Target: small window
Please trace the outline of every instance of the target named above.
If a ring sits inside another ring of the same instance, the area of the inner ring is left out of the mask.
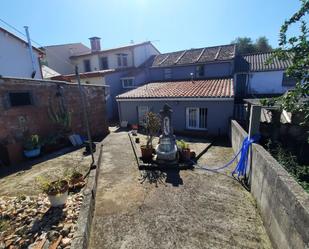
[[[128,65],[128,58],[127,60],[128,55],[126,54],[117,54],[117,62],[119,67],[127,67]]]
[[[86,72],[90,72],[91,70],[91,66],[90,61],[91,60],[87,59],[83,61],[84,63],[84,71]]]
[[[203,130],[207,129],[207,108],[193,108],[191,107],[186,109],[186,127],[189,129],[199,129]]]
[[[25,106],[32,105],[32,97],[30,92],[15,92],[13,93],[9,93],[9,99],[11,108],[12,107]]]
[[[171,79],[172,77],[172,69],[168,68],[167,68],[165,69],[164,70],[164,79]]]
[[[196,76],[199,77],[203,77],[204,75],[204,66],[202,65],[198,65],[196,68]]]
[[[133,88],[134,86],[134,78],[123,78],[122,80],[121,78],[123,88]]]
[[[287,76],[285,72],[283,75],[282,86],[295,86],[296,84],[296,80],[292,78]]]
[[[100,60],[100,68],[101,70],[105,70],[108,69],[108,58],[106,57],[101,57]]]

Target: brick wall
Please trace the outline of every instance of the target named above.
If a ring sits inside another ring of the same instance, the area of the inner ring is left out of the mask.
[[[77,85],[70,83],[59,81],[36,80],[11,78],[0,78],[0,146],[7,148],[12,165],[23,160],[23,141],[25,134],[37,134],[43,138],[51,134],[55,133],[57,128],[48,115],[48,109],[51,103],[56,104],[60,97],[64,102],[66,107],[71,114],[72,121],[71,123],[72,133],[86,135],[85,125],[83,123],[82,108],[80,96]],[[83,85],[86,99],[92,136],[103,136],[108,133],[108,129],[105,106],[105,89],[103,86],[87,85]],[[32,105],[14,107],[10,106],[9,92],[30,92],[32,101]]]

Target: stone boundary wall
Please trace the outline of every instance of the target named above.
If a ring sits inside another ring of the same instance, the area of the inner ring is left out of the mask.
[[[265,227],[274,247],[278,249],[296,249],[309,248],[309,195],[303,189],[275,159],[261,146],[257,144],[253,144],[252,149],[252,175],[251,192],[256,200],[258,208],[261,214]],[[235,120],[231,120],[231,136],[232,146],[235,153],[240,149],[243,139],[248,135]]]
[[[71,133],[86,135],[86,131],[83,119],[81,100],[77,84],[60,81],[48,80],[38,80],[32,79],[0,77],[0,156],[6,148],[11,164],[19,163],[24,160],[23,155],[23,142],[27,134],[37,134],[43,139],[56,134],[59,129],[51,120],[49,112],[50,106],[57,108],[59,102],[63,101],[67,109],[71,114]],[[108,134],[108,128],[106,110],[106,89],[104,86],[90,85],[83,85],[83,89],[85,94],[91,132],[94,137],[102,137]],[[17,106],[13,106],[10,97],[10,93],[25,92],[30,93],[31,101],[31,105]]]

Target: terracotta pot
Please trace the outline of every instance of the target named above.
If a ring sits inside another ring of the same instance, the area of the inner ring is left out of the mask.
[[[141,148],[142,158],[146,160],[151,160],[152,158],[153,149],[152,146],[148,146],[148,148],[146,145],[142,145]]]

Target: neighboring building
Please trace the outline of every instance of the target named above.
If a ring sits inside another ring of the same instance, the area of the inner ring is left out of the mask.
[[[43,54],[44,52],[34,47],[32,47],[34,57],[34,61],[33,63],[30,53],[28,43],[22,39],[10,32],[0,27],[0,75],[8,77],[18,77],[31,78],[42,79],[41,65],[39,59]]]
[[[136,44],[131,44],[126,46],[105,50],[101,50],[100,43],[100,38],[96,37],[90,38],[91,44],[91,51],[70,57],[71,63],[78,66],[79,69],[81,82],[88,84],[103,85],[109,86],[109,98],[107,99],[108,117],[110,120],[118,118],[117,105],[115,98],[118,94],[122,93],[142,84],[145,84],[147,79],[144,70],[146,62],[151,58],[160,53],[153,45],[151,42],[147,42]],[[72,82],[76,82],[75,72],[70,74],[62,75],[54,77],[51,79],[60,80],[64,80]],[[138,75],[135,78],[135,74],[139,74],[140,72],[142,76]]]
[[[56,45],[46,46],[43,48],[45,52],[46,55],[43,60],[43,63],[50,68],[61,74],[71,74],[75,71],[74,67],[71,62],[70,58],[71,56],[90,52],[91,50],[86,46],[81,43],[72,43],[70,44],[66,44]]]
[[[222,77],[229,77],[233,75],[234,71],[234,66],[235,52],[236,48],[235,45],[224,45],[220,46],[208,47],[203,48],[186,50],[162,54],[156,56],[150,66],[149,71],[149,81],[181,80],[186,79],[200,79]]]
[[[119,115],[119,121],[126,121],[130,124],[142,124],[145,113],[149,111],[159,113],[165,103],[171,106],[173,111],[172,120],[172,126],[176,132],[204,132],[210,135],[218,135],[227,134],[229,120],[232,116],[234,103],[233,78],[219,78],[215,79],[197,80],[153,82],[117,96]]]
[[[286,76],[285,71],[291,64],[291,60],[280,60],[276,58],[270,63],[267,62],[273,55],[272,51],[267,53],[262,53],[250,54],[242,56],[238,56],[236,60],[235,76],[234,79],[236,85],[235,92],[235,97],[241,98],[248,97],[271,96],[280,95],[291,89],[295,87],[296,81]]]
[[[100,37],[90,37],[91,47],[91,51],[74,55],[70,57],[72,63],[78,66],[80,72],[87,72],[103,70],[112,69],[121,69],[134,67],[138,67],[146,61],[150,56],[160,54],[160,53],[154,46],[151,42],[145,42],[136,44],[132,44],[125,46],[111,49],[101,50],[100,41]]]

